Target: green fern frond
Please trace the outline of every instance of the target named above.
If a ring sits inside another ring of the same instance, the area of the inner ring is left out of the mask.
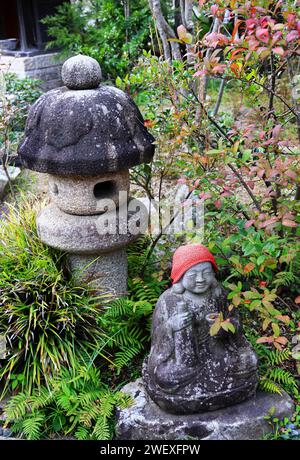
[[[16,395],[8,401],[8,402],[5,408],[6,418],[7,421],[10,422],[20,419],[23,417],[25,417],[26,413],[30,410],[30,407],[28,403],[28,395],[29,394],[20,392],[20,393]]]
[[[90,433],[88,429],[84,427],[80,426],[76,431],[75,434],[75,438],[78,440],[86,440],[90,438]]]
[[[80,411],[79,416],[79,422],[85,426],[86,427],[91,427],[92,425],[93,420],[97,419],[101,413],[101,404],[97,403],[92,404],[87,407],[83,410]]]
[[[112,391],[108,391],[106,394],[101,397],[100,404],[100,412],[102,416],[106,419],[110,418],[112,416],[116,400],[115,396],[110,392]]]
[[[266,378],[264,378],[259,381],[259,386],[262,391],[272,393],[282,394],[282,391],[280,387],[273,381]]]
[[[110,304],[108,309],[107,310],[106,316],[108,317],[115,318],[113,319],[119,318],[125,315],[129,315],[131,313],[132,309],[133,302],[128,299],[129,298],[123,297],[118,299],[117,299]]]
[[[101,398],[103,391],[102,389],[101,389],[94,388],[89,390],[80,392],[78,396],[77,397],[78,402],[82,408],[86,408],[87,407],[95,401]]]
[[[288,371],[284,369],[280,368],[273,368],[268,373],[268,377],[269,379],[284,385],[293,387],[297,387],[297,383],[295,379],[292,374]]]
[[[290,271],[282,271],[284,272],[280,272],[275,275],[275,279],[273,281],[274,286],[277,288],[281,286],[288,286],[296,282],[298,278],[296,275],[297,274]]]
[[[116,406],[121,408],[122,409],[123,409],[133,404],[134,403],[134,399],[131,396],[120,391],[115,393],[115,402]]]
[[[277,350],[267,350],[267,352],[265,352],[267,360],[271,366],[280,365],[282,364],[290,358],[290,353],[289,349],[285,349],[281,351]]]
[[[98,440],[108,440],[111,438],[110,434],[110,430],[107,421],[102,417],[100,417],[98,418],[93,431],[92,434],[93,437]]]
[[[38,389],[34,389],[32,396],[30,398],[30,402],[31,410],[33,411],[44,408],[46,406],[52,402],[54,398],[54,392],[51,392],[46,386],[42,386]]]
[[[38,413],[39,414],[34,414],[27,418],[23,421],[22,430],[23,433],[28,440],[37,440],[41,438],[41,433],[43,425],[45,421],[45,415]]]
[[[124,366],[125,366],[135,357],[139,354],[142,348],[142,344],[136,343],[134,347],[127,348],[123,349],[115,354],[115,358],[114,363],[119,372]]]

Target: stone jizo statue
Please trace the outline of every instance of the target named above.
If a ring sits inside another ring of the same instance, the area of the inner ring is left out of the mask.
[[[255,395],[257,384],[257,357],[251,346],[244,336],[236,309],[228,310],[229,304],[225,290],[216,279],[217,266],[214,257],[207,248],[199,244],[180,246],[174,253],[171,277],[174,285],[160,296],[153,315],[151,351],[143,366],[143,378],[146,389],[151,398],[165,411],[177,414],[187,414],[218,409],[241,402]],[[216,335],[210,335],[210,328],[220,313],[231,322],[235,329],[234,333],[221,328]]]

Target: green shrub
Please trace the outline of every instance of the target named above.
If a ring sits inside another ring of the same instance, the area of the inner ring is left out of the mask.
[[[42,81],[28,77],[24,78],[17,77],[14,73],[9,72],[5,74],[5,90],[10,102],[10,104],[17,107],[17,112],[15,117],[13,118],[11,128],[14,131],[23,131],[24,129],[28,111],[31,105],[41,96],[42,92],[40,85]]]
[[[0,73],[0,158],[3,164],[6,164],[8,159],[16,155],[18,144],[22,136],[29,108],[38,98],[41,94],[40,86],[40,81],[29,78],[22,79],[11,73]]]
[[[53,251],[38,239],[35,223],[37,204],[32,202],[23,202],[18,209],[10,206],[8,218],[1,222],[0,231],[0,333],[6,336],[8,355],[5,360],[1,361],[0,378],[7,390],[10,379],[14,389],[25,388],[30,392],[33,387],[46,381],[65,366],[71,368],[75,366],[77,357],[81,352],[89,350],[99,352],[102,338],[97,320],[101,314],[98,307],[100,298],[95,298],[87,288],[77,288],[64,274],[62,266],[62,254]]]
[[[125,18],[123,3],[115,0],[92,0],[88,2],[80,0],[74,4],[65,3],[57,8],[57,14],[46,18],[42,21],[48,26],[48,33],[53,38],[48,47],[61,47],[63,55],[76,54],[80,53],[88,55],[98,60],[106,78],[114,78],[119,74],[123,75],[132,65],[137,58],[139,53],[147,43],[149,32],[150,15],[147,0],[141,0],[131,2],[129,16]]]

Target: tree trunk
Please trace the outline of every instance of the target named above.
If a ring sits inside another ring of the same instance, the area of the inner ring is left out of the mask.
[[[161,4],[161,0],[149,0],[149,4],[162,42],[165,56],[165,59],[170,60],[172,59],[181,60],[181,55],[180,48],[179,44],[173,41],[170,41],[170,39],[175,39],[177,38],[175,33],[165,18],[162,11]]]

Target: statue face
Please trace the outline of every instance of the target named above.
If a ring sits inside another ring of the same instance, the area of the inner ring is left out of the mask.
[[[197,264],[187,270],[183,276],[181,281],[183,286],[186,290],[196,294],[201,294],[206,292],[212,285],[215,281],[215,274],[211,262],[203,262],[198,264]]]

